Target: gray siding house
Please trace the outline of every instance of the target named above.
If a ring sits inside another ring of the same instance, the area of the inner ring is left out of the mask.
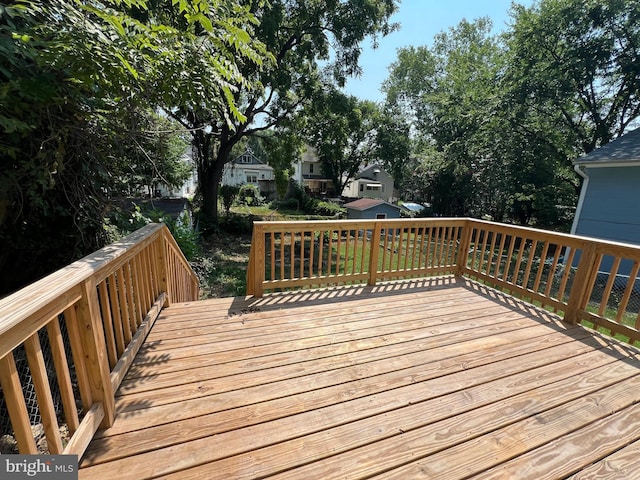
[[[571,231],[572,234],[597,238],[619,242],[640,245],[640,129],[636,129],[574,161],[574,168],[584,179]],[[625,275],[630,272],[631,262],[623,262],[617,273]],[[599,270],[610,271],[612,259],[605,257]]]
[[[347,219],[375,219],[400,218],[401,208],[395,205],[389,203],[382,200],[376,199],[362,198],[344,205],[347,210]]]
[[[574,161],[575,169],[584,179],[571,233],[575,234],[627,243],[640,244],[640,129],[636,129]]]

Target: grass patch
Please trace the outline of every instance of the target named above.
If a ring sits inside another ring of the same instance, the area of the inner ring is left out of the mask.
[[[246,295],[246,276],[251,240],[251,234],[241,233],[217,232],[202,241],[202,252],[191,264],[200,281],[200,299],[240,296]]]

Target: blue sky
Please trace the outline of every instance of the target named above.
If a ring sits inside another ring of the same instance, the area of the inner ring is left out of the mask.
[[[364,44],[360,62],[363,72],[362,77],[349,80],[345,89],[347,93],[365,99],[383,101],[383,95],[380,91],[381,84],[388,77],[388,67],[395,61],[397,49],[410,45],[417,46],[425,45],[430,46],[435,35],[439,32],[455,26],[464,18],[470,21],[483,16],[487,16],[492,19],[494,31],[501,31],[508,25],[511,0],[402,0],[398,11],[391,20],[400,24],[400,29],[379,40],[379,47],[373,50],[369,41]],[[517,3],[529,6],[533,4],[533,0],[518,0]]]

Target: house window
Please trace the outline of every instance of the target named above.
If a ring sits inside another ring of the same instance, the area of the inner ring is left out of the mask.
[[[360,189],[359,187],[360,192],[363,192],[364,190],[364,185],[362,184],[360,184]]]
[[[376,219],[386,219],[387,217],[386,213],[377,213],[376,215]]]
[[[309,164],[309,173],[314,173],[314,164]]]
[[[246,172],[246,182],[249,183],[257,183],[258,179],[258,175],[257,172]]]

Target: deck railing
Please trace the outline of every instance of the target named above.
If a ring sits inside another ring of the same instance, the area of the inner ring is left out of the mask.
[[[570,322],[583,324],[631,343],[640,342],[640,282],[637,277],[640,269],[640,247],[540,230],[477,220],[437,218],[433,219],[367,220],[303,222],[255,222],[247,278],[248,294],[259,296],[268,291],[364,283],[374,286],[377,281],[448,274],[469,277],[503,290],[532,303],[557,312]]]
[[[20,453],[37,453],[42,450],[35,444],[14,352],[26,358],[35,390],[49,453],[71,453],[81,455],[98,428],[107,428],[113,423],[115,412],[115,393],[141,344],[162,308],[172,302],[197,300],[199,294],[197,278],[165,225],[156,224],[146,226],[118,242],[80,260],[7,297],[0,299],[0,384]],[[67,426],[70,436],[62,435],[51,391],[51,385],[57,385],[63,405],[63,423]],[[47,342],[53,358],[54,372],[47,371],[43,356],[42,341]],[[63,345],[62,330],[68,332],[71,355]]]

